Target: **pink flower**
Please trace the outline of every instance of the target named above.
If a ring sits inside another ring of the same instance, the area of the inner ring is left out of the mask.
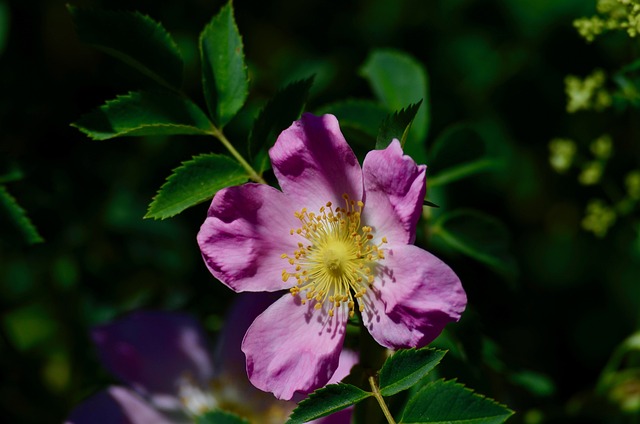
[[[369,151],[361,167],[342,134],[333,115],[316,116],[306,114],[282,133],[269,153],[282,192],[270,186],[250,183],[221,190],[215,196],[197,238],[206,264],[215,277],[236,292],[290,290],[254,320],[242,342],[249,379],[257,388],[272,392],[280,399],[291,399],[295,392],[308,393],[326,384],[335,372],[344,339],[347,320],[359,309],[364,325],[379,344],[392,349],[424,346],[437,337],[447,323],[458,320],[466,305],[466,296],[459,279],[449,267],[430,253],[412,244],[425,193],[425,167],[404,154],[396,139],[386,149]]]
[[[272,395],[256,389],[247,379],[244,358],[240,350],[242,336],[253,319],[272,303],[273,297],[267,294],[247,293],[238,297],[228,315],[214,352],[209,349],[206,335],[196,320],[187,314],[156,311],[137,311],[113,322],[96,327],[92,332],[101,360],[106,367],[127,386],[111,386],[90,397],[75,408],[64,423],[71,424],[114,424],[173,424],[194,422],[194,417],[217,408],[234,412],[253,423],[282,424],[296,406],[295,402],[275,399]],[[355,352],[345,350],[341,356],[339,368],[331,383],[337,382],[346,376],[357,361]],[[315,424],[345,424],[351,421],[351,410],[345,410],[317,420]]]

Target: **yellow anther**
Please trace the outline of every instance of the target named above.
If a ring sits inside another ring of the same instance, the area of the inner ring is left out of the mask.
[[[385,237],[380,244],[373,244],[374,232],[371,226],[363,225],[361,212],[365,205],[361,200],[352,200],[347,193],[343,194],[344,205],[334,208],[332,203],[328,202],[312,213],[304,207],[293,215],[299,220],[300,227],[290,230],[290,234],[297,234],[307,241],[296,241],[297,247],[290,256],[284,253],[281,257],[294,267],[296,273],[289,273],[285,268],[281,274],[284,282],[293,275],[296,279],[296,286],[289,291],[295,296],[299,296],[302,304],[312,301],[315,310],[325,310],[329,316],[334,316],[336,309],[344,305],[348,307],[349,316],[353,316],[356,305],[355,299],[363,297],[367,288],[375,281],[374,262],[385,258],[380,246],[387,241]]]

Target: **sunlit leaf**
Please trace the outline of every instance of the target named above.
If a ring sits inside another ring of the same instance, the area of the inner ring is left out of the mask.
[[[449,381],[439,380],[427,385],[409,400],[404,410],[400,424],[453,424],[457,423],[464,424],[499,424],[504,422],[514,413],[510,409],[490,399],[476,393],[453,380]]]
[[[398,139],[400,142],[402,147],[404,148],[408,134],[422,102],[421,99],[418,103],[412,104],[405,108],[388,115],[382,123],[379,130],[376,143],[376,149],[384,149],[391,143],[393,139]]]
[[[68,9],[72,16],[79,39],[84,42],[90,44],[119,59],[166,87],[178,89],[182,84],[183,63],[179,49],[174,41],[162,25],[149,17],[138,12],[118,12],[77,8],[69,5]]]
[[[104,140],[122,136],[161,135],[202,135],[211,133],[212,125],[202,110],[188,99],[169,92],[133,92],[108,101],[96,110],[85,115],[72,125],[95,140]]]
[[[39,243],[44,241],[36,228],[26,214],[25,210],[18,204],[16,200],[7,190],[4,185],[0,185],[0,217],[13,232],[17,232],[24,241],[29,244]],[[4,238],[8,234],[0,235],[0,238]]]
[[[214,154],[203,154],[183,163],[180,167],[174,169],[172,174],[158,192],[151,204],[145,218],[164,219],[175,215],[192,206],[211,199],[220,189],[245,182],[248,178],[247,174],[239,163],[227,156]]]
[[[423,102],[417,113],[413,124],[408,136],[408,142],[404,151],[420,163],[425,163],[427,158],[425,141],[428,133],[430,111],[429,106],[428,77],[425,68],[415,59],[406,53],[394,50],[385,49],[372,52],[361,69],[361,73],[368,81],[377,98],[386,106],[388,112],[398,111],[410,104],[414,104],[423,99]]]
[[[373,395],[349,384],[340,383],[326,386],[310,394],[308,398],[299,403],[298,407],[295,409],[286,424],[301,424],[339,411],[357,403]]]
[[[502,222],[492,217],[480,212],[472,210],[457,210],[441,216],[432,227],[433,236],[439,237],[451,247],[489,266],[496,271],[508,277],[513,277],[517,272],[515,261],[510,252],[510,234]]]
[[[386,360],[380,371],[379,380],[380,391],[383,396],[390,396],[404,390],[408,389],[429,373],[441,360],[447,352],[438,350],[426,348],[421,349],[414,349],[400,350]]]
[[[248,93],[248,77],[244,59],[243,44],[238,28],[234,19],[232,2],[230,0],[212,19],[200,35],[200,49],[204,95],[210,114],[215,124],[221,128],[232,119],[245,103]]]

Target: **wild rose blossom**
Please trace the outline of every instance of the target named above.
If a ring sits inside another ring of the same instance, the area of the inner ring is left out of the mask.
[[[413,245],[425,193],[425,167],[404,155],[397,139],[385,149],[368,152],[361,167],[341,133],[337,119],[331,115],[317,116],[305,114],[280,134],[269,154],[281,191],[266,185],[250,183],[221,190],[214,197],[198,236],[198,242],[207,267],[216,278],[235,291],[290,291],[257,317],[249,328],[242,343],[249,379],[257,388],[272,392],[280,399],[291,399],[296,392],[308,393],[327,383],[336,370],[348,320],[358,308],[365,326],[377,342],[390,349],[424,346],[438,336],[447,323],[458,320],[466,305],[466,296],[459,279],[449,267],[430,253]]]
[[[296,402],[276,400],[272,395],[256,389],[247,379],[244,358],[240,350],[242,336],[253,319],[275,300],[269,294],[241,294],[231,309],[214,351],[210,350],[203,330],[194,318],[185,314],[173,312],[145,311],[134,312],[121,319],[95,328],[92,333],[102,361],[107,369],[129,386],[111,386],[86,400],[74,409],[67,420],[66,424],[172,424],[193,422],[193,416],[218,408],[236,413],[253,423],[283,424],[296,406]],[[353,351],[345,351],[341,358],[340,365],[333,382],[345,377],[358,358]],[[352,413],[347,410],[315,421],[316,424],[348,424]]]

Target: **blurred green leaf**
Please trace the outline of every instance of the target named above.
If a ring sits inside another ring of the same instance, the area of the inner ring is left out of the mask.
[[[347,138],[350,144],[356,142],[370,149],[373,149],[381,124],[388,114],[387,109],[379,103],[371,100],[357,99],[352,99],[328,104],[316,110],[316,114],[321,114],[330,113],[336,116],[339,120],[341,129]],[[347,137],[350,133],[355,133],[351,137]]]
[[[340,383],[326,386],[310,394],[308,398],[300,402],[289,418],[286,424],[301,424],[339,411],[357,403],[373,395],[349,384]]]
[[[440,134],[433,145],[429,155],[429,168],[436,173],[428,178],[428,186],[433,187],[446,184],[478,173],[495,169],[502,164],[499,160],[488,157],[485,153],[485,143],[478,133],[472,126],[465,124],[458,124],[448,128]]]
[[[248,176],[240,164],[227,156],[214,154],[202,154],[189,161],[183,162],[181,166],[173,170],[172,174],[160,189],[150,205],[145,218],[164,219],[175,215],[190,207],[212,198],[216,192],[223,188],[243,183],[247,180]]]
[[[23,172],[19,167],[15,165],[11,165],[8,169],[2,171],[4,172],[0,176],[0,184],[17,181],[21,180],[24,176]]]
[[[243,106],[248,94],[248,76],[245,64],[242,40],[233,15],[233,6],[230,0],[211,21],[204,29],[200,36],[200,48],[204,94],[210,114],[215,124],[221,128],[229,122]]]
[[[51,314],[46,305],[39,303],[34,303],[27,305],[21,306],[5,313],[2,319],[7,336],[12,343],[14,347],[20,351],[25,351],[59,336],[58,329],[58,323]]]
[[[17,231],[22,239],[27,243],[30,244],[40,243],[44,241],[22,207],[20,207],[16,200],[6,189],[4,185],[0,185],[0,217],[9,224],[10,228]],[[4,233],[3,238],[8,234]]]
[[[197,417],[196,424],[248,424],[250,422],[238,416],[225,411],[219,410],[215,410],[204,414]]]
[[[393,112],[401,109],[408,105],[424,100],[418,111],[408,137],[409,142],[405,150],[417,163],[425,163],[427,158],[425,143],[429,127],[429,108],[428,77],[426,71],[422,65],[410,55],[399,51],[386,49],[372,51],[361,70],[362,76],[366,78],[376,96],[386,107],[388,112]]]
[[[438,380],[427,385],[409,400],[403,412],[402,418],[399,423],[404,424],[449,423],[482,424],[497,424],[505,422],[514,413],[510,409],[490,399],[476,393],[453,380],[448,381]]]
[[[380,391],[383,396],[390,396],[407,389],[414,385],[431,371],[439,363],[447,352],[428,348],[421,349],[414,349],[400,350],[386,360],[380,371],[379,380]]]
[[[490,216],[474,210],[457,210],[441,216],[432,227],[433,235],[439,237],[451,247],[489,266],[506,277],[513,277],[518,273],[515,261],[510,252],[510,234],[502,222]]]
[[[95,140],[104,140],[122,136],[161,135],[202,135],[211,134],[212,125],[202,110],[187,98],[168,92],[133,92],[108,101],[96,110],[85,115],[72,125]]]
[[[180,52],[175,42],[161,24],[138,12],[119,12],[83,9],[68,5],[68,9],[74,22],[79,39],[83,42],[90,44],[119,59],[166,87],[178,90],[182,83],[183,63]]]
[[[4,51],[8,40],[10,29],[11,14],[10,12],[7,0],[2,0],[0,3],[0,53],[1,55]]]
[[[404,150],[407,137],[413,122],[422,103],[422,99],[419,102],[408,106],[387,116],[380,126],[376,142],[376,149],[384,149],[391,143],[393,139],[398,139]]]
[[[303,80],[295,81],[276,93],[274,97],[270,99],[261,111],[254,122],[252,130],[249,137],[249,154],[254,157],[262,149],[266,150],[266,147],[272,145],[274,140],[280,132],[290,126],[294,120],[298,119],[308,98],[309,92],[313,83],[313,77]]]

